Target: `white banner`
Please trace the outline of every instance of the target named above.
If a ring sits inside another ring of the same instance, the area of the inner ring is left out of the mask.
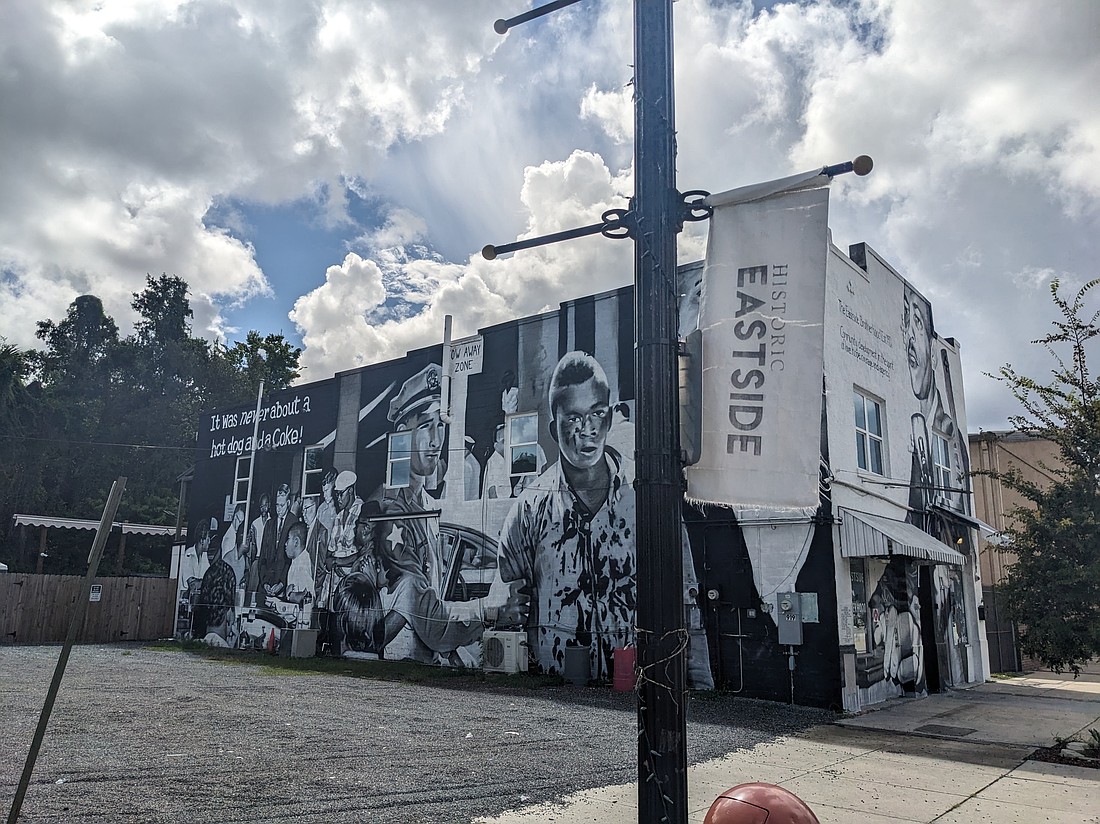
[[[818,502],[825,282],[828,247],[828,187],[784,191],[747,202],[742,199],[716,207],[711,222],[698,322],[702,333],[702,424],[700,460],[687,468],[688,498],[716,504],[773,508],[815,507]]]

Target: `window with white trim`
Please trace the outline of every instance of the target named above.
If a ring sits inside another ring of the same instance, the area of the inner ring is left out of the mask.
[[[932,449],[933,481],[935,488],[935,497],[944,497],[948,495],[951,485],[951,469],[949,448],[947,439],[936,431],[931,434]]]
[[[303,497],[310,497],[319,496],[322,492],[322,481],[324,473],[323,458],[324,446],[308,446],[304,448],[303,467],[303,475],[301,488]]]
[[[413,431],[402,431],[390,434],[388,442],[387,487],[393,488],[409,486],[411,477],[411,463]]]
[[[509,463],[509,474],[513,476],[536,475],[542,469],[539,465],[538,430],[538,413],[512,415],[508,417],[507,436]]]
[[[855,421],[855,436],[858,468],[864,471],[879,475],[885,475],[883,441],[883,406],[880,402],[856,390],[854,394]]]
[[[251,466],[251,455],[246,456],[241,456],[237,458],[235,473],[234,494],[233,504],[243,503],[247,500],[249,479]]]

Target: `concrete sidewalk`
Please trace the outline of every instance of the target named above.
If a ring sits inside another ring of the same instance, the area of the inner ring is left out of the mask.
[[[1077,679],[1040,673],[997,681],[922,699],[897,700],[878,709],[689,768],[689,822],[701,823],[712,801],[728,788],[751,780],[782,784],[808,803],[823,824],[938,822],[942,824],[1096,824],[1100,823],[1100,770],[1026,761],[1029,752],[1091,727],[1100,729],[1100,668],[1094,667]],[[552,821],[556,824],[628,824],[637,820],[636,785],[631,783],[582,792],[559,803],[530,807],[481,821],[490,824],[514,824]]]

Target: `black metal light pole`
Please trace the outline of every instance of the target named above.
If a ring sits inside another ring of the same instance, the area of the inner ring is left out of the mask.
[[[635,295],[636,341],[635,367],[638,416],[636,433],[637,593],[639,772],[638,808],[640,824],[686,824],[687,815],[685,684],[686,672],[681,533],[682,498],[679,429],[677,354],[678,330],[675,287],[679,197],[676,192],[672,14],[672,0],[634,0],[635,115]]]
[[[635,278],[636,496],[638,705],[639,775],[638,816],[639,824],[687,824],[685,681],[687,636],[684,623],[681,508],[682,498],[678,395],[678,328],[676,290],[676,238],[682,220],[704,220],[709,213],[697,200],[705,192],[676,193],[672,15],[672,0],[634,0],[635,194],[629,211],[616,209],[603,213],[602,223],[482,249],[485,258],[592,234],[635,239]],[[502,35],[512,27],[572,4],[578,0],[555,0],[513,18],[497,20],[494,29]]]

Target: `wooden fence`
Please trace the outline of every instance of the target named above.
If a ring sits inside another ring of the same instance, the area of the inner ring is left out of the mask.
[[[167,578],[121,577],[102,577],[94,581],[102,587],[100,600],[87,603],[88,610],[77,639],[77,643],[104,643],[133,640],[150,640],[172,636],[175,610],[176,580]],[[64,642],[78,598],[88,597],[84,589],[84,577],[76,576],[0,573],[0,643],[38,644]]]

